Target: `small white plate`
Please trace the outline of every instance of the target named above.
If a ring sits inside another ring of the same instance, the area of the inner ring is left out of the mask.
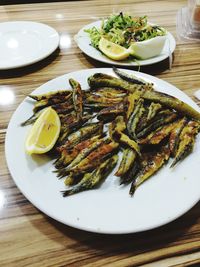
[[[33,105],[31,100],[25,99],[19,106],[12,117],[7,130],[5,146],[6,157],[9,170],[16,184],[21,191],[30,202],[47,215],[63,223],[73,227],[94,232],[116,234],[137,232],[151,229],[165,224],[172,221],[186,212],[198,202],[200,197],[199,161],[200,157],[200,135],[196,140],[194,150],[187,158],[173,169],[169,168],[170,163],[164,167],[154,176],[139,187],[132,198],[129,194],[130,185],[124,186],[119,186],[119,179],[112,173],[98,189],[87,191],[71,196],[64,198],[60,192],[66,188],[62,179],[58,180],[55,173],[52,172],[54,169],[52,162],[46,155],[31,156],[25,155],[24,144],[27,133],[30,127],[20,127],[20,123],[28,118],[32,113]],[[98,68],[78,71],[61,76],[46,83],[34,91],[33,94],[39,94],[60,89],[66,89],[70,88],[68,81],[69,78],[73,78],[80,82],[83,89],[88,89],[87,78],[97,72],[101,72],[114,75],[112,68]],[[154,83],[156,89],[177,97],[186,102],[199,111],[198,107],[188,96],[172,85],[162,80],[146,74],[125,70],[130,74],[134,74],[141,78]]]
[[[89,29],[93,27],[100,28],[102,22],[100,20],[95,22],[94,22],[83,27],[74,38],[74,39],[78,46],[85,54],[94,59],[102,62],[114,65],[123,66],[142,66],[149,65],[160,62],[161,61],[169,57],[174,52],[176,45],[175,39],[171,33],[167,32],[165,45],[160,55],[157,56],[149,59],[133,61],[135,60],[133,60],[115,61],[107,57],[98,50],[91,45],[91,41],[88,33],[85,32],[86,29]]]
[[[47,25],[40,23],[28,21],[13,21],[7,22],[0,23],[0,70],[10,69],[18,67],[22,67],[39,61],[50,55],[58,46],[59,42],[59,36],[55,29]]]

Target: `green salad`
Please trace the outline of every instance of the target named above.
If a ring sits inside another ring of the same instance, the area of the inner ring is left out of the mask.
[[[134,18],[127,14],[120,13],[118,14],[113,14],[105,20],[103,20],[100,28],[93,27],[84,31],[89,34],[91,41],[92,46],[98,49],[99,47],[99,42],[102,36],[103,37],[110,41],[114,43],[122,46],[128,49],[132,43],[138,42],[147,40],[155,37],[160,36],[166,35],[166,30],[160,26],[148,24],[147,20],[147,16],[139,17]]]

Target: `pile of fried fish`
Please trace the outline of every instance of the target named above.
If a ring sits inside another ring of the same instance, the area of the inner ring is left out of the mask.
[[[96,73],[88,78],[89,89],[83,91],[80,84],[73,79],[68,79],[73,90],[63,90],[41,95],[29,95],[34,101],[33,116],[23,123],[23,126],[34,122],[38,117],[43,109],[50,106],[58,113],[61,121],[61,128],[60,135],[54,149],[57,158],[54,163],[58,177],[63,178],[67,189],[61,193],[65,196],[95,188],[104,181],[117,165],[115,175],[119,177],[121,184],[131,184],[129,194],[133,195],[136,189],[145,181],[158,171],[169,159],[173,158],[171,168],[193,151],[196,136],[200,129],[200,113],[187,104],[172,96],[154,90],[154,85],[118,69],[113,69],[118,78],[104,73]]]

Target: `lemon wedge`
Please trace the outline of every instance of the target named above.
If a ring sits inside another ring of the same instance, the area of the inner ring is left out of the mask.
[[[34,153],[37,154],[42,154],[47,152],[51,150],[56,142],[58,138],[60,131],[61,124],[60,121],[59,117],[55,110],[50,107],[47,107],[41,114],[35,122],[27,136],[25,143],[25,149],[26,153],[30,155]]]
[[[102,52],[108,57],[112,59],[117,61],[118,60],[123,60],[129,57],[130,54],[128,49],[125,48],[106,39],[102,37],[100,40],[99,44],[99,48],[101,52]]]
[[[160,54],[161,53],[164,46],[166,40],[166,36],[158,36],[151,39],[143,41],[133,43],[128,49],[130,54],[131,55],[138,58],[139,59],[146,59],[154,57]]]

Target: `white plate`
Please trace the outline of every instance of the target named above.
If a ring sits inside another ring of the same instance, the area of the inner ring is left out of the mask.
[[[78,46],[85,54],[94,59],[102,62],[114,65],[123,66],[142,66],[149,65],[160,62],[161,61],[169,57],[174,51],[176,46],[176,42],[172,34],[168,32],[167,31],[167,36],[165,44],[163,49],[160,55],[147,59],[134,61],[132,60],[117,61],[110,59],[104,55],[98,50],[91,45],[91,41],[89,35],[85,30],[93,27],[100,28],[101,24],[101,20],[94,22],[84,26],[78,33],[74,38]]]
[[[94,22],[83,27],[74,38],[78,46],[85,54],[94,59],[102,62],[114,65],[123,66],[142,66],[149,65],[160,62],[161,61],[167,58],[172,54],[175,49],[176,45],[175,39],[171,33],[167,32],[166,41],[163,49],[160,55],[157,56],[149,59],[133,61],[134,60],[115,61],[111,59],[110,59],[104,55],[98,50],[92,46],[91,47],[91,42],[88,32],[87,34],[84,30],[94,27],[100,28],[101,24],[101,20]]]
[[[63,223],[73,227],[94,232],[119,234],[124,233],[129,233],[147,230],[163,225],[175,219],[185,213],[199,201],[200,197],[199,163],[200,155],[200,136],[197,137],[193,153],[188,157],[174,169],[170,169],[168,165],[164,167],[155,175],[138,188],[133,197],[129,196],[129,185],[125,186],[119,186],[119,179],[111,174],[102,185],[99,189],[83,192],[69,197],[63,198],[60,191],[66,188],[62,180],[58,180],[53,172],[54,168],[51,161],[45,156],[37,156],[31,157],[25,154],[24,147],[24,141],[29,127],[20,127],[20,123],[29,117],[32,113],[33,104],[30,100],[26,99],[19,106],[12,117],[8,127],[6,138],[5,148],[7,163],[11,174],[16,184],[21,191],[30,202],[47,215]],[[80,82],[83,89],[88,88],[87,82],[87,78],[91,75],[97,72],[101,72],[109,74],[113,74],[112,68],[98,68],[78,71],[61,76],[46,83],[34,91],[33,94],[39,94],[60,89],[65,89],[69,88],[68,79],[73,78]],[[135,72],[131,73],[154,83],[156,88],[163,92],[176,96],[189,104],[199,111],[200,110],[192,100],[177,88],[167,82],[146,74]]]
[[[43,59],[48,56],[58,47],[59,41],[59,36],[56,30],[47,25],[40,23],[28,21],[12,21],[10,22],[6,22],[0,23],[0,70],[9,69],[18,67],[22,67],[36,62]]]

